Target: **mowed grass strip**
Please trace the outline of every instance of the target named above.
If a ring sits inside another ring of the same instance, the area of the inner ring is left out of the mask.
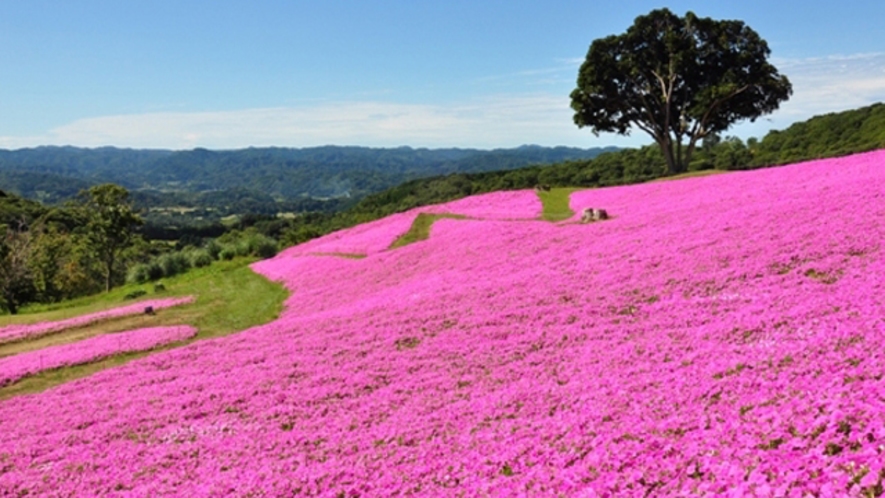
[[[556,222],[565,220],[571,218],[575,214],[571,209],[569,203],[570,199],[570,195],[574,192],[585,189],[574,187],[556,187],[546,191],[536,190],[538,196],[541,201],[543,206],[541,219],[545,221]]]
[[[389,247],[389,249],[394,249],[405,246],[409,244],[429,239],[431,226],[439,219],[469,219],[469,216],[447,213],[419,213],[414,220],[409,230],[394,241]]]
[[[41,391],[68,381],[160,351],[177,347],[199,340],[223,336],[271,321],[279,316],[288,293],[282,286],[253,272],[247,265],[255,259],[238,258],[232,261],[218,262],[163,281],[166,291],[158,293],[150,292],[147,298],[193,295],[196,299],[195,303],[159,310],[153,315],[138,315],[108,320],[85,327],[62,332],[33,341],[25,341],[8,345],[17,349],[8,351],[0,349],[0,355],[36,350],[44,347],[72,342],[96,335],[148,327],[190,324],[198,329],[198,334],[192,339],[145,352],[119,354],[90,364],[63,368],[34,375],[0,389],[0,399]],[[127,285],[109,293],[71,301],[58,309],[48,306],[24,310],[28,315],[4,316],[0,324],[27,323],[60,319],[119,306],[132,301],[123,301],[121,297],[135,290],[153,288],[153,284],[143,285]]]

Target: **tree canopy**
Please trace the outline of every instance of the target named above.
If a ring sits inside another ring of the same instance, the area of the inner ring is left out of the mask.
[[[571,106],[575,112],[573,121],[580,127],[590,127],[594,133],[613,132],[624,135],[637,128],[649,134],[662,150],[670,174],[685,171],[698,141],[710,135],[723,132],[736,122],[745,119],[754,120],[777,109],[792,93],[791,83],[768,60],[770,50],[766,42],[742,21],[701,18],[690,12],[681,18],[664,8],[637,18],[624,34],[610,36],[593,41],[578,74],[577,86],[571,94]]]
[[[128,191],[122,187],[112,184],[103,184],[91,188],[83,194],[83,208],[85,217],[88,221],[86,225],[87,236],[104,267],[105,273],[105,290],[109,291],[113,284],[117,263],[121,253],[132,244],[133,228],[141,224],[142,220],[134,211],[128,200]]]

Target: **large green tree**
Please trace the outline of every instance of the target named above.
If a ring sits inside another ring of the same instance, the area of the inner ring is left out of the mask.
[[[746,119],[752,121],[777,109],[792,93],[791,83],[768,60],[770,50],[766,42],[742,21],[701,18],[690,12],[681,18],[664,8],[637,18],[624,34],[610,36],[593,41],[578,74],[577,86],[571,94],[571,107],[575,111],[574,122],[580,127],[590,127],[594,133],[613,132],[624,135],[637,128],[649,134],[660,147],[670,174],[685,171],[698,141],[709,135],[725,131],[735,122]]]
[[[123,252],[132,245],[134,234],[133,229],[143,223],[128,200],[129,193],[126,189],[114,184],[103,184],[92,187],[81,194],[83,214],[87,220],[85,232],[90,244],[102,265],[105,279],[105,290],[109,291],[113,285],[117,273],[119,260]]]

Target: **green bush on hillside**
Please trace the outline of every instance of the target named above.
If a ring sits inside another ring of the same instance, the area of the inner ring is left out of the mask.
[[[140,263],[130,267],[127,274],[127,282],[130,283],[140,284],[149,281],[148,273],[147,268],[148,265],[144,263]]]
[[[271,258],[277,255],[279,248],[279,243],[275,240],[260,234],[248,238],[249,250],[250,255],[263,259]]]
[[[125,295],[123,299],[125,300],[129,300],[136,299],[143,296],[147,294],[147,293],[148,292],[143,289],[137,289]]]
[[[191,265],[196,268],[199,268],[211,265],[214,259],[207,249],[198,249],[190,252],[189,255]]]
[[[162,269],[162,276],[169,277],[186,272],[191,266],[190,261],[186,255],[181,252],[174,252],[170,253],[164,254],[157,259],[157,263]]]
[[[234,259],[237,255],[237,250],[235,246],[226,245],[221,248],[219,255],[220,260],[228,261]]]
[[[211,257],[214,261],[219,259],[219,255],[222,249],[222,245],[217,241],[215,239],[211,239],[210,241],[205,244],[204,249]]]

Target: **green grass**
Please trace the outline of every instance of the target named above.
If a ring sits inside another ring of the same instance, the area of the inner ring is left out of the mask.
[[[575,213],[571,209],[569,205],[570,195],[576,191],[583,190],[583,188],[563,187],[552,188],[548,191],[536,191],[542,203],[543,209],[541,219],[546,221],[555,222],[565,220],[572,217]]]
[[[446,213],[437,214],[425,213],[419,213],[416,217],[408,231],[396,239],[389,247],[389,249],[395,249],[413,243],[428,239],[430,234],[430,230],[433,223],[438,220],[443,218],[452,219],[468,219],[468,216]]]
[[[158,310],[154,316],[139,315],[109,320],[86,327],[56,334],[44,339],[47,345],[69,342],[93,335],[145,327],[185,324],[194,325],[199,333],[193,339],[147,352],[123,354],[86,365],[64,368],[35,375],[0,389],[0,399],[22,394],[38,392],[71,380],[148,355],[156,351],[168,349],[204,339],[223,336],[271,321],[279,315],[288,293],[281,285],[270,281],[255,273],[246,265],[254,259],[238,258],[231,261],[221,262],[164,280],[166,291],[158,293],[150,292],[144,299],[193,295],[197,300],[192,304]],[[124,301],[121,296],[140,288],[154,288],[150,285],[128,285],[114,290],[110,293],[87,297],[58,305],[26,308],[21,315],[0,317],[0,326],[12,323],[27,323],[61,319],[119,306],[138,301]],[[9,345],[22,351],[29,350],[28,341]]]

